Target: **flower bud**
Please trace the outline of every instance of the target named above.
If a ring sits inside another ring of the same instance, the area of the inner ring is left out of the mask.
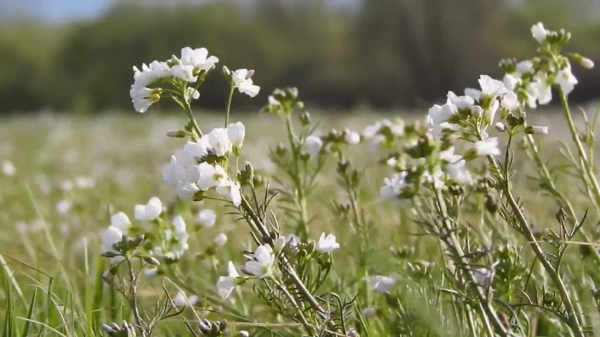
[[[548,134],[548,127],[544,126],[527,126],[525,129],[525,133],[530,134]]]
[[[311,117],[309,112],[305,112],[300,115],[300,120],[303,126],[309,126],[311,123]]]
[[[230,75],[231,77],[231,72],[227,66],[223,66],[222,71],[223,69],[223,73],[224,75],[229,77]]]
[[[500,132],[504,132],[506,130],[506,126],[501,122],[497,122],[494,127],[495,127],[496,130]]]
[[[247,331],[243,330],[242,329],[239,333],[239,336],[242,337],[249,337],[249,333]]]
[[[594,63],[592,60],[582,56],[579,54],[574,53],[572,54],[571,55],[572,59],[578,63],[583,67],[588,69],[592,69],[594,67]]]
[[[166,133],[167,137],[174,138],[183,138],[187,136],[187,132],[182,130],[171,130]]]
[[[202,319],[199,323],[199,327],[200,331],[202,334],[206,334],[211,332],[212,326],[211,322],[206,319]]]

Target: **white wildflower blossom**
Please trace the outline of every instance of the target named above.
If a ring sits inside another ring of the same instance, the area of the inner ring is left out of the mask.
[[[486,288],[490,286],[493,278],[493,272],[486,268],[479,268],[474,270],[473,271],[473,276],[475,280],[475,282],[478,286]]]
[[[475,104],[475,100],[471,97],[467,95],[463,96],[457,96],[454,92],[450,91],[449,91],[447,95],[448,100],[453,104],[460,110],[465,109],[471,109],[471,107]]]
[[[227,174],[224,168],[217,164],[213,165],[203,162],[196,167],[198,174],[197,185],[201,190],[205,191],[211,188],[219,186],[223,184],[228,180]]]
[[[447,123],[447,120],[457,112],[457,107],[451,103],[447,103],[441,106],[436,104],[428,110],[427,122],[429,129],[433,136],[437,137],[441,136],[442,131],[446,129],[453,130],[458,130],[458,126],[453,124]]]
[[[235,123],[233,123],[228,126],[227,131],[229,140],[234,147],[240,148],[242,147],[245,136],[245,127],[243,123],[239,122]]]
[[[274,262],[275,257],[271,246],[267,245],[262,245],[257,248],[255,252],[252,260],[246,262],[244,266],[244,270],[248,273],[257,277],[262,278],[270,277],[272,273],[272,266]]]
[[[241,187],[238,182],[230,180],[225,180],[220,183],[216,188],[217,193],[228,198],[237,208],[240,205],[242,200],[241,195]]]
[[[339,243],[336,242],[336,238],[335,235],[331,234],[325,235],[325,233],[322,233],[317,243],[316,247],[317,251],[321,252],[322,253],[328,253],[332,252],[340,247]]]
[[[208,228],[213,227],[216,221],[216,216],[217,218],[215,211],[211,209],[204,209],[199,212],[198,218],[198,222],[203,226]]]
[[[555,83],[559,85],[563,93],[567,95],[573,90],[578,81],[572,73],[570,64],[566,64],[568,65],[557,72]]]
[[[360,134],[356,132],[351,131],[347,129],[344,132],[344,140],[347,144],[352,145],[358,144],[360,141]]]
[[[228,129],[223,128],[215,128],[207,135],[208,139],[208,143],[211,149],[217,157],[223,157],[227,155],[231,151],[232,147],[232,143],[229,137]]]
[[[481,75],[479,81],[482,91],[482,95],[494,99],[507,93],[508,91],[504,83],[501,81],[496,80],[486,75]]]
[[[2,172],[5,176],[10,177],[14,176],[16,172],[15,166],[9,161],[4,161],[2,164]]]
[[[172,298],[173,304],[178,307],[192,307],[196,304],[198,303],[199,299],[197,296],[193,295],[189,297],[188,297],[181,291],[179,291],[176,295],[176,296]]]
[[[532,26],[531,31],[533,37],[540,43],[542,43],[546,41],[546,39],[550,32],[544,27],[543,23],[539,22],[538,23]]]
[[[318,156],[323,146],[323,142],[322,141],[319,137],[310,135],[312,136],[307,137],[303,145],[304,150],[312,157],[314,157]]]
[[[134,216],[136,220],[143,221],[150,221],[155,219],[159,217],[162,212],[163,208],[163,203],[156,197],[152,197],[146,205],[136,205],[134,209]]]
[[[363,279],[366,281],[368,289],[374,290],[380,293],[385,293],[389,292],[396,283],[398,278],[397,275],[384,276],[380,275],[374,276],[368,276]]]
[[[467,88],[464,90],[464,94],[472,98],[476,101],[480,101],[479,100],[481,97],[482,91],[477,89],[471,88]]]
[[[223,233],[219,233],[215,238],[214,241],[217,247],[218,246],[223,246],[227,243],[228,239],[227,235]]]
[[[66,214],[70,211],[72,206],[72,202],[68,200],[60,200],[55,206],[56,211],[61,215],[65,215]]]
[[[499,143],[497,137],[488,138],[480,141],[477,141],[474,146],[475,152],[478,156],[500,155],[501,153],[498,147]]]
[[[407,172],[402,172],[394,175],[390,178],[384,178],[384,186],[380,190],[380,195],[381,199],[386,200],[396,200],[402,192],[407,185],[406,180],[405,180],[407,176]]]
[[[253,71],[249,71],[248,69],[240,69],[231,73],[231,77],[234,87],[238,89],[239,92],[247,95],[251,97],[255,97],[260,91],[260,87],[253,84],[251,77],[253,75]]]
[[[219,61],[218,57],[213,56],[209,56],[208,50],[205,48],[201,48],[193,49],[189,47],[184,47],[181,51],[181,56],[179,59],[174,56],[173,55],[173,59],[178,61],[179,64],[187,66],[192,66],[195,71],[198,72],[202,71],[207,72],[212,70]]]
[[[520,107],[520,103],[518,97],[516,93],[512,91],[509,91],[503,98],[501,104],[502,107],[510,111],[516,110]]]
[[[218,278],[217,284],[217,288],[219,293],[223,299],[227,299],[230,296],[236,285],[240,284],[243,280],[240,276],[236,269],[234,264],[230,260],[228,263],[228,276],[222,276]]]

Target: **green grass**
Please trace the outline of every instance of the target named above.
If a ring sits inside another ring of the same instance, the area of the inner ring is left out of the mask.
[[[41,116],[6,119],[0,122],[0,161],[9,160],[16,166],[16,176],[0,176],[0,318],[1,336],[100,336],[101,324],[131,319],[130,310],[124,301],[101,280],[106,267],[100,256],[100,233],[109,223],[109,214],[123,210],[133,219],[133,206],[157,195],[167,204],[175,201],[174,191],[162,182],[161,171],[173,153],[183,145],[183,140],[165,138],[166,131],[177,129],[185,123],[183,118],[148,113],[144,114],[106,115],[98,117]],[[355,167],[368,169],[363,177],[360,199],[368,215],[368,256],[359,256],[354,248],[361,243],[353,228],[335,217],[331,211],[332,201],[346,202],[346,197],[336,185],[335,162],[331,161],[320,178],[317,190],[309,199],[311,237],[316,239],[322,231],[335,233],[342,246],[334,255],[334,268],[326,287],[350,298],[365,286],[357,275],[398,273],[403,263],[391,253],[406,246],[415,248],[415,260],[439,262],[439,248],[434,240],[413,235],[418,230],[405,214],[396,210],[393,205],[379,201],[378,192],[387,171],[377,166],[378,155],[362,147],[348,156]],[[241,251],[249,247],[250,241],[247,228],[235,222],[236,218],[207,200],[198,205],[173,204],[191,226],[195,220],[190,213],[204,207],[219,209],[215,228],[194,228],[187,255],[181,263],[188,285],[202,298],[214,285],[218,276],[224,274],[227,260],[243,261]],[[243,329],[253,331],[254,336],[298,336],[298,330],[284,326],[289,322],[260,305],[248,285],[240,288],[242,296],[236,298],[233,304],[240,316],[211,312],[220,309],[203,300],[196,311],[198,315],[212,319],[228,319],[232,330]],[[232,120],[242,120],[247,128],[243,159],[251,162],[256,170],[275,175],[266,152],[285,139],[284,129],[276,118],[253,113],[233,115]],[[540,194],[526,175],[533,172],[527,164],[519,166],[519,191],[537,229],[553,227],[557,205],[548,197]],[[423,301],[437,298],[437,293],[405,293],[403,303],[438,331],[438,335],[452,335],[452,324],[436,322],[449,308],[423,306]],[[319,129],[325,132],[333,127],[342,129],[348,127],[357,131],[380,117],[373,114],[357,114],[348,116],[312,117],[321,120]],[[164,296],[162,285],[174,296],[177,288],[156,276],[144,282],[140,290],[142,310],[152,311],[156,301]],[[550,126],[551,134],[545,141],[544,155],[559,165],[556,142],[566,138],[559,119],[548,115],[536,118]],[[580,263],[579,248],[571,248],[567,267],[572,283],[596,273],[588,264]],[[196,315],[188,311],[183,316],[166,321],[157,335],[171,336],[190,335],[182,319],[193,321]],[[572,197],[580,212],[587,208],[587,201],[579,191],[579,186],[566,176],[557,175],[558,185]],[[220,231],[230,236],[227,245],[219,249],[214,257],[201,260],[196,256],[205,250]],[[508,228],[486,228],[495,232],[497,241],[516,244],[524,256],[532,255]],[[61,185],[83,175],[95,178],[95,187],[88,189],[61,190]],[[379,294],[362,292],[359,310],[382,302]],[[198,119],[203,129],[209,129],[222,123],[222,118],[200,115]],[[71,210],[64,215],[56,211],[56,204],[63,199],[72,202]],[[362,323],[372,331],[381,331],[377,320],[367,320]],[[598,214],[590,214],[588,224],[591,232],[598,218]],[[289,231],[289,221],[279,218],[284,233]],[[544,284],[543,273],[536,269],[537,283]],[[593,311],[587,297],[580,304]]]

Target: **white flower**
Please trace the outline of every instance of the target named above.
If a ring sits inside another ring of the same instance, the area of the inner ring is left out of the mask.
[[[510,91],[503,97],[502,101],[501,106],[506,109],[510,111],[516,110],[520,107],[520,103],[517,94],[512,91]]]
[[[118,243],[123,239],[124,233],[116,227],[110,226],[106,229],[105,229],[102,235],[102,253],[112,252],[116,252],[113,246]]]
[[[448,100],[453,104],[460,110],[465,109],[470,109],[475,103],[475,99],[467,95],[463,96],[457,96],[454,92],[450,91],[449,91],[447,95]]]
[[[469,185],[472,183],[472,179],[470,173],[466,167],[466,162],[464,159],[460,159],[460,160],[447,164],[445,168],[445,172],[449,179],[453,180],[460,184]]]
[[[457,112],[457,107],[451,103],[447,103],[442,106],[438,105],[435,105],[428,110],[427,122],[429,129],[433,136],[438,137],[440,136],[443,130],[447,129],[454,130],[459,130],[457,125],[447,123],[448,119]]]
[[[60,200],[55,206],[56,210],[59,214],[64,215],[70,211],[72,204],[69,200]]]
[[[516,70],[517,74],[521,75],[532,72],[534,68],[533,67],[533,62],[530,60],[524,60],[516,64]]]
[[[142,70],[140,70],[135,66],[133,67],[134,73],[134,82],[132,87],[140,88],[145,87],[152,84],[156,79],[163,78],[171,76],[170,69],[166,62],[152,61],[148,67],[145,63],[142,66]]]
[[[482,91],[482,95],[485,96],[492,98],[490,99],[495,99],[496,97],[504,95],[508,91],[504,83],[501,81],[496,80],[486,75],[481,75],[479,81]]]
[[[198,218],[198,222],[203,226],[208,228],[213,227],[216,221],[216,213],[211,209],[204,209],[199,212]]]
[[[134,209],[134,216],[136,220],[143,221],[150,221],[155,219],[159,217],[162,212],[163,206],[162,202],[156,197],[152,197],[146,205],[136,205]]]
[[[572,73],[570,65],[569,63],[565,68],[561,69],[557,74],[555,81],[560,87],[563,93],[567,95],[573,90],[578,81]]]
[[[353,132],[347,129],[344,132],[344,140],[347,144],[352,145],[358,144],[360,141],[360,134],[356,132]]]
[[[122,232],[127,233],[131,224],[130,220],[126,214],[122,212],[118,212],[118,213],[112,215],[110,220],[111,224],[111,226],[115,227],[122,231]]]
[[[537,98],[540,105],[544,105],[549,103],[552,98],[552,93],[550,84],[547,81],[547,74],[543,72],[538,72],[534,78],[533,82],[529,85],[534,85],[537,94]]]
[[[219,233],[215,238],[214,241],[217,246],[221,246],[225,245],[228,239],[227,235],[223,233]]]
[[[214,152],[215,156],[222,157],[226,155],[231,151],[232,147],[232,143],[230,140],[228,130],[224,128],[215,128],[207,135],[208,139],[208,143]]]
[[[318,137],[312,135],[307,137],[303,145],[304,150],[312,157],[317,157],[320,152],[322,148],[323,144],[322,140]]]
[[[228,126],[227,131],[228,137],[233,146],[236,147],[240,148],[242,146],[245,136],[245,127],[243,123],[239,122],[235,123],[233,123]]]
[[[204,157],[208,154],[209,147],[208,142],[208,138],[199,140],[199,142],[189,141],[185,144],[178,158],[181,165],[186,166],[194,165],[198,163],[198,161]]]
[[[531,31],[532,35],[539,43],[543,43],[546,39],[549,33],[549,31],[545,29],[543,23],[539,22],[538,23],[532,26]]]
[[[87,177],[81,176],[75,178],[75,185],[79,188],[84,189],[91,188],[95,186],[95,180],[91,177]]]
[[[221,195],[226,196],[237,208],[241,203],[241,188],[238,182],[236,182],[229,180],[225,180],[218,185],[216,189],[217,193]]]
[[[503,82],[508,90],[514,90],[518,83],[519,84],[521,81],[521,79],[516,76],[512,74],[506,73],[503,78]]]
[[[219,293],[223,299],[227,299],[229,297],[236,285],[240,284],[240,276],[237,271],[233,263],[229,260],[228,267],[228,276],[222,276],[218,278],[217,284],[217,288]]]
[[[480,99],[481,95],[481,91],[477,89],[471,88],[467,88],[464,90],[464,94],[471,97],[475,100],[477,101]]]
[[[209,71],[215,67],[215,64],[219,62],[218,58],[214,56],[208,56],[208,50],[204,48],[191,49],[190,47],[184,47],[181,51],[181,56],[178,60],[180,64],[185,65],[191,66],[198,71]],[[173,58],[177,60],[174,56]]]
[[[2,173],[6,176],[11,177],[15,175],[16,171],[16,170],[13,164],[9,161],[4,161],[2,164]]]
[[[529,134],[544,134],[544,135],[548,134],[548,127],[546,126],[529,126],[524,130]]]
[[[397,276],[395,275],[387,276],[377,275],[375,276],[368,276],[363,279],[366,281],[368,289],[374,290],[380,293],[387,293],[394,286],[397,281]]]
[[[499,155],[501,154],[500,150],[498,147],[498,138],[496,137],[492,137],[494,138],[490,138],[476,142],[474,146],[475,151],[478,156]]]
[[[326,236],[325,233],[322,233],[317,243],[316,247],[317,251],[321,252],[322,253],[328,253],[332,252],[340,247],[340,245],[336,242],[336,238],[334,234],[330,234]]]
[[[254,259],[246,262],[244,266],[244,270],[248,273],[252,275],[256,276],[260,278],[270,277],[272,272],[272,267],[275,257],[271,247],[268,245],[263,245],[258,247],[254,253]]]
[[[132,100],[134,107],[135,111],[142,113],[146,112],[149,107],[160,100],[160,89],[152,89],[145,87],[136,87],[132,86],[130,90],[130,96]]]
[[[187,241],[188,235],[185,221],[182,216],[175,216],[177,217],[173,218],[172,223],[175,229],[174,233],[180,242],[182,241],[185,242]]]
[[[179,78],[184,81],[192,83],[197,81],[198,77],[194,75],[194,70],[195,70],[194,66],[190,65],[180,64],[178,65],[174,65],[171,69],[171,74],[176,77]]]
[[[405,180],[407,176],[407,172],[402,172],[392,176],[391,178],[384,178],[384,186],[380,190],[380,195],[381,199],[386,200],[393,200],[397,199],[402,191],[407,185]]]
[[[202,190],[205,191],[213,187],[221,185],[223,181],[227,180],[227,174],[224,169],[224,168],[219,165],[214,166],[205,162],[203,162],[196,167],[198,174],[197,186]]]
[[[199,300],[197,296],[193,295],[189,297],[186,296],[183,292],[179,291],[176,296],[172,298],[173,304],[178,307],[193,307],[198,301]]]
[[[475,280],[475,282],[478,286],[486,288],[490,286],[492,281],[493,275],[493,274],[489,269],[485,268],[479,268],[474,270],[473,271],[473,276]]]
[[[246,69],[240,69],[235,71],[231,75],[233,85],[237,88],[239,92],[247,95],[251,97],[255,97],[260,91],[260,87],[253,84],[251,77],[254,71],[249,71]]]

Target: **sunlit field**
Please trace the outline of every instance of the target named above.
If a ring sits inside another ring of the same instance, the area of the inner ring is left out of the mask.
[[[563,50],[572,36],[564,30],[553,31],[536,22],[530,30],[538,54],[530,60],[502,59],[502,79],[480,75],[476,87],[446,94],[447,99],[421,111],[376,113],[365,110],[342,114],[312,111],[295,87],[271,90],[260,111],[236,112],[236,97],[243,94],[257,101],[266,90],[254,82],[255,70],[231,70],[205,48],[183,47],[178,55],[134,67],[130,94],[133,110],[77,117],[62,115],[13,116],[0,123],[0,288],[2,336],[237,336],[370,337],[384,336],[449,337],[597,336],[600,330],[600,249],[600,184],[597,177],[596,128],[599,115],[594,102],[580,108],[570,103],[569,96],[579,83],[575,74],[594,67],[593,60]],[[200,91],[210,84],[207,76],[219,76],[229,88],[224,112],[202,113]],[[179,109],[162,113],[164,101],[174,102]]]

